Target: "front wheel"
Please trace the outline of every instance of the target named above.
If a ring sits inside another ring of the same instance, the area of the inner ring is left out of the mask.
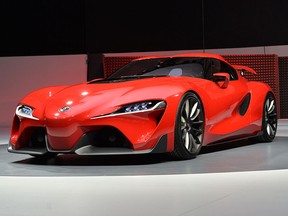
[[[276,135],[277,129],[277,119],[278,121],[277,113],[277,109],[275,96],[270,92],[266,96],[263,108],[262,121],[262,133],[258,138],[259,141],[262,142],[272,142],[274,139]]]
[[[204,110],[201,101],[196,94],[191,92],[187,92],[183,97],[179,105],[176,117],[176,120],[174,132],[174,150],[171,154],[178,159],[182,159],[182,160],[195,158],[201,150],[203,140],[204,130]]]

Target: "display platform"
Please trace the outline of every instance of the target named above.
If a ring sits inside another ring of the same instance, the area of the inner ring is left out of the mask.
[[[269,170],[284,169],[288,169],[288,136],[285,138],[285,130],[281,135],[281,131],[287,126],[279,124],[279,132],[274,141],[270,143],[255,143],[245,140],[205,147],[204,146],[197,158],[189,160],[176,161],[165,155],[133,155],[111,156],[82,156],[69,154],[67,155],[59,155],[51,159],[38,159],[29,155],[10,153],[7,152],[7,145],[0,145],[0,176],[95,176],[113,176],[158,175],[183,174],[231,172]]]
[[[38,160],[28,155],[7,153],[7,134],[0,137],[4,142],[0,147],[0,209],[1,215],[10,216],[18,215],[25,216],[37,215],[46,216],[56,215],[85,216],[98,215],[112,216],[116,215],[125,216],[135,215],[140,216],[154,215],[161,216],[195,216],[226,215],[240,216],[244,215],[279,216],[286,215],[288,210],[287,202],[288,196],[287,182],[288,178],[288,120],[280,121],[275,141],[271,143],[264,143],[236,142],[219,146],[204,148],[197,158],[184,161],[174,161],[162,155],[157,155],[98,157],[70,155],[60,155],[53,159],[47,160]]]

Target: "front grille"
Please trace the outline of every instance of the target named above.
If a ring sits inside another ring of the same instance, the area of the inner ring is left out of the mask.
[[[119,130],[113,127],[104,127],[95,131],[91,131],[85,134],[88,139],[88,141],[87,145],[92,145],[96,147],[116,147],[129,148],[131,147],[131,143],[127,139]]]

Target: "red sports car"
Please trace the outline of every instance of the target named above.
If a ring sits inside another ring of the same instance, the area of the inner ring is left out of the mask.
[[[70,86],[62,86],[48,87],[32,92],[20,101],[16,109],[8,148],[8,152],[28,154],[37,157],[54,156],[58,154],[99,155],[139,154],[154,153],[169,153],[177,159],[190,159],[196,157],[202,146],[253,137],[262,142],[271,142],[275,138],[277,127],[277,108],[276,100],[271,88],[265,83],[253,81],[249,81],[243,77],[243,71],[255,73],[253,69],[248,67],[230,64],[219,55],[203,53],[193,53],[169,56],[155,56],[136,59],[122,67],[108,77]]]

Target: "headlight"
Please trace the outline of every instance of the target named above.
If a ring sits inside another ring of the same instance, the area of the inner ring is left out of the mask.
[[[29,119],[40,120],[32,115],[33,113],[33,108],[30,107],[26,105],[19,105],[18,107],[17,105],[16,111],[16,115],[20,117],[31,118]]]
[[[99,118],[115,116],[126,114],[135,113],[146,112],[155,110],[162,109],[166,108],[166,102],[164,101],[155,100],[151,101],[146,101],[130,104],[125,105],[116,111],[112,113],[99,116],[95,116],[90,119],[95,119]]]
[[[126,113],[137,112],[148,111],[165,108],[166,107],[166,103],[163,101],[144,101],[146,102],[142,102],[133,104],[126,105],[121,108],[115,112],[113,113]]]

